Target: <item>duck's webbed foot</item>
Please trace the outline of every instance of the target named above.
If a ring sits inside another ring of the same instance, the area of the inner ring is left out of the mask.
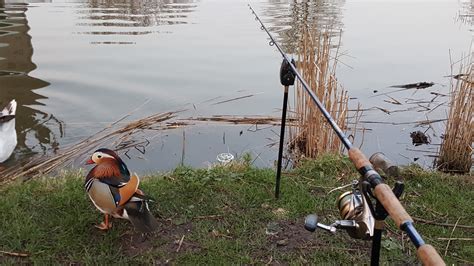
[[[97,225],[95,225],[95,227],[101,230],[105,231],[109,230],[112,226],[112,224],[113,223],[109,222],[109,216],[110,215],[106,214],[105,215],[104,221],[101,224]]]

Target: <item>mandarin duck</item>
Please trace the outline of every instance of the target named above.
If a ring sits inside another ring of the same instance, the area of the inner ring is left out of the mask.
[[[17,105],[16,101],[12,100],[0,113],[0,163],[4,162],[10,157],[14,150],[17,144],[17,135],[15,127],[15,117]]]
[[[97,209],[105,215],[104,220],[100,225],[95,226],[104,231],[110,229],[112,225],[109,220],[109,216],[116,218],[128,219],[139,232],[149,232],[153,231],[157,228],[158,223],[149,210],[148,203],[151,200],[138,188],[139,184],[139,177],[135,174],[131,175],[126,165],[114,151],[102,148],[95,151],[85,164],[97,164],[88,174],[85,181],[85,188],[89,197]]]

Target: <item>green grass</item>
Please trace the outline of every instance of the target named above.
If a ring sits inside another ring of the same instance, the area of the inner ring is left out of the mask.
[[[311,234],[303,229],[303,218],[310,213],[318,213],[322,222],[328,224],[339,218],[334,201],[345,189],[327,194],[331,189],[348,183],[358,177],[347,160],[332,156],[326,156],[316,161],[309,161],[283,176],[281,199],[273,199],[274,171],[266,169],[254,169],[246,163],[208,169],[193,169],[181,167],[170,173],[144,177],[140,187],[157,201],[150,207],[162,226],[156,234],[143,236],[134,232],[130,223],[124,220],[113,220],[113,228],[105,234],[93,227],[103,219],[87,197],[83,187],[84,172],[70,172],[58,177],[13,184],[0,188],[0,251],[26,253],[28,257],[17,257],[0,253],[0,264],[29,263],[41,264],[60,263],[102,264],[127,263],[220,264],[253,264],[278,263],[293,264],[329,262],[339,264],[368,263],[370,259],[370,242],[352,239],[342,230],[333,235],[320,231]],[[460,176],[450,176],[424,171],[414,166],[403,170],[407,187],[402,202],[412,216],[438,222],[456,224],[473,226],[474,212],[474,189],[472,177]],[[448,242],[438,238],[450,238],[453,228],[416,223],[417,228],[427,242],[435,246],[448,263],[472,263],[474,259],[473,241],[451,240],[446,257],[444,253]],[[416,263],[415,251],[407,238],[389,222],[388,229],[383,238],[382,261],[394,263]],[[474,229],[455,228],[453,238],[472,238]],[[276,228],[278,234],[273,236],[265,234],[267,227]],[[178,252],[179,242],[184,237]]]

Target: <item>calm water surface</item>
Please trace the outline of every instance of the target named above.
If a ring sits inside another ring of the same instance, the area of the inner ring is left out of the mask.
[[[180,117],[223,115],[280,115],[282,91],[278,76],[281,59],[251,15],[246,1],[196,1],[186,0],[164,1],[18,1],[0,0],[0,105],[14,98],[21,104],[17,113],[18,146],[7,166],[35,155],[52,154],[58,149],[86,138],[149,100],[147,104],[134,113],[128,120],[159,112],[187,109]],[[294,52],[296,37],[303,28],[316,23],[322,27],[329,24],[335,25],[335,32],[342,28],[342,56],[338,74],[340,81],[349,92],[353,107],[359,102],[366,108],[379,107],[393,111],[411,108],[410,111],[387,114],[377,109],[365,112],[362,120],[369,122],[410,122],[418,120],[444,118],[447,98],[439,97],[428,108],[442,104],[428,114],[413,102],[417,100],[430,100],[435,96],[429,92],[449,92],[449,51],[454,60],[469,52],[472,35],[470,25],[456,19],[462,5],[455,1],[313,1],[303,2],[262,0],[251,3],[288,52]],[[185,164],[201,167],[216,161],[216,154],[230,152],[238,156],[248,151],[254,156],[256,166],[271,167],[276,157],[277,147],[272,145],[278,138],[278,128],[265,126],[256,127],[219,124],[198,124],[184,128],[154,133],[144,155],[133,149],[127,153],[132,158],[126,160],[130,166],[143,172],[173,168],[181,162],[183,131],[186,135]],[[368,123],[362,150],[369,154],[381,150],[399,163],[407,164],[417,157],[420,164],[427,165],[432,161],[425,151],[435,151],[438,145],[412,147],[409,131],[427,129],[408,124],[400,126]],[[386,102],[387,96],[372,97],[375,91],[388,92],[388,86],[421,81],[436,82],[434,87],[421,91],[398,92],[389,95],[404,103],[400,107]],[[436,123],[427,131],[436,145],[443,128],[443,123]],[[253,96],[222,104],[213,103],[247,95]]]

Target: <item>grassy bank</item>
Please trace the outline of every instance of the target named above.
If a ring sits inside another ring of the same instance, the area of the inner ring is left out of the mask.
[[[324,223],[330,223],[339,218],[335,205],[335,199],[342,191],[328,193],[331,189],[348,183],[358,176],[346,160],[331,156],[310,162],[283,176],[281,200],[273,200],[274,172],[270,170],[255,169],[244,164],[227,167],[216,167],[211,170],[180,168],[171,173],[143,177],[142,189],[157,200],[151,207],[161,224],[160,230],[152,235],[143,236],[135,233],[128,222],[123,220],[113,220],[113,228],[107,233],[99,232],[93,225],[101,221],[102,217],[89,200],[83,189],[84,173],[69,173],[57,178],[47,178],[0,188],[0,263],[104,263],[138,263],[213,264],[288,263],[293,264],[327,262],[334,262],[338,264],[357,263],[367,263],[370,257],[370,242],[350,239],[345,232],[341,231],[333,235],[320,231],[312,234],[305,231],[302,226],[305,214],[317,212]],[[471,177],[449,176],[426,172],[412,166],[404,171],[407,190],[402,201],[412,216],[435,222],[473,226],[474,214],[474,186]],[[474,263],[473,229],[448,226],[444,226],[416,223],[417,228],[427,241],[435,247],[449,263]],[[416,259],[415,251],[406,237],[390,223],[383,239],[382,260],[398,263],[414,263]],[[472,239],[447,241],[442,239],[451,237]],[[267,234],[267,230],[277,234]],[[443,256],[447,247],[447,256]],[[6,254],[12,252],[20,254]]]

